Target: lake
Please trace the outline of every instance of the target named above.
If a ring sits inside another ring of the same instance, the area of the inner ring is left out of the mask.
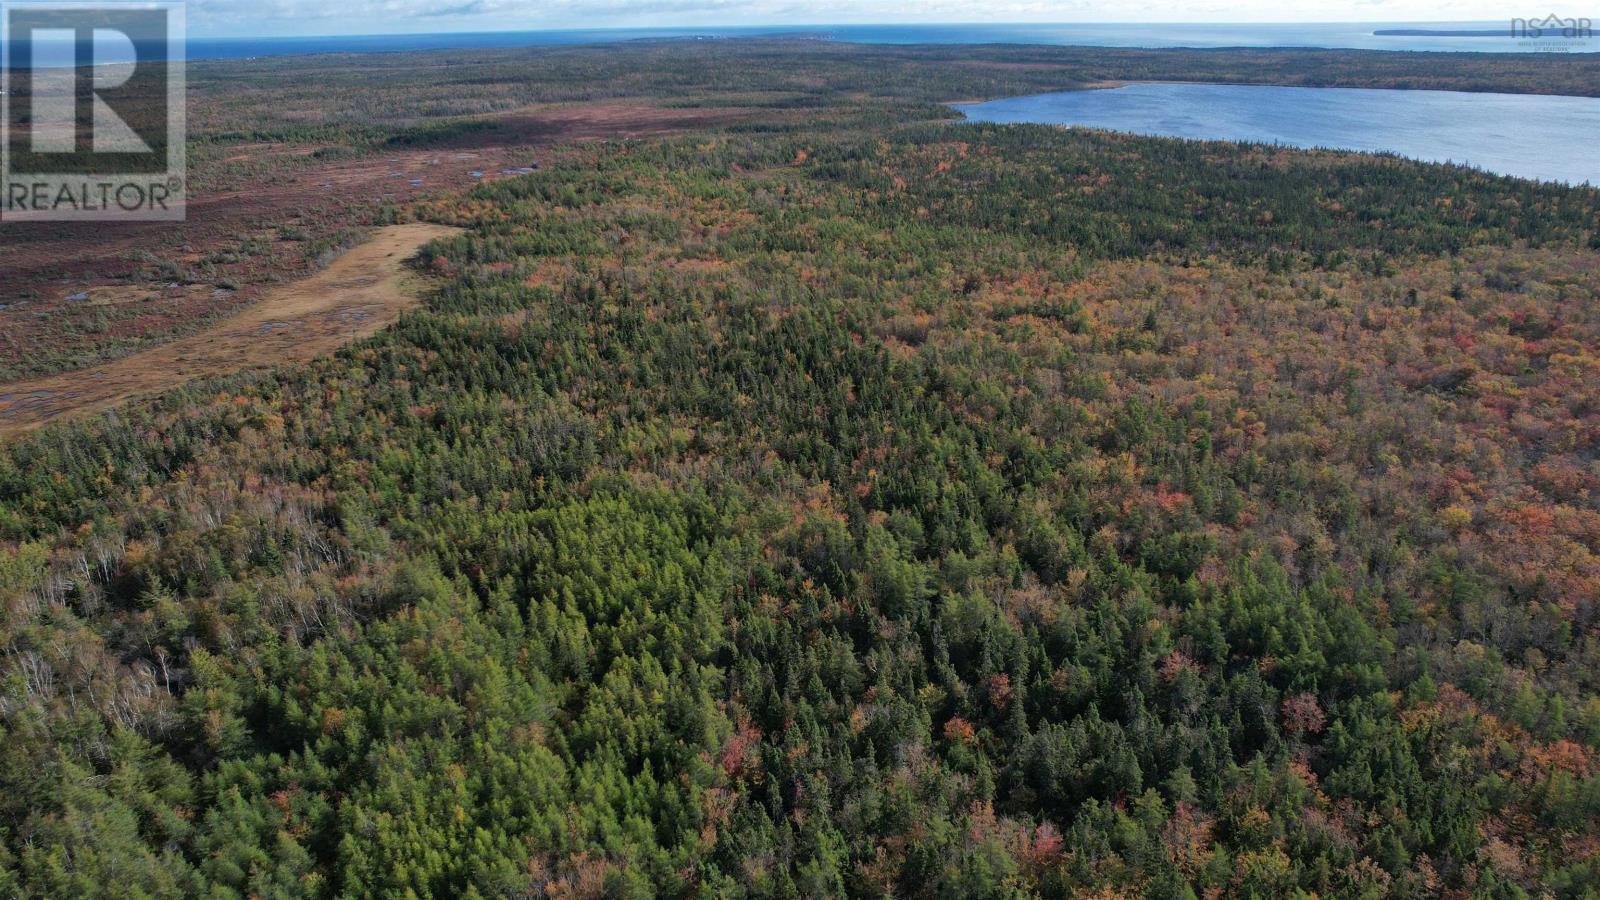
[[[1159,83],[1137,83],[1111,89],[1042,94],[955,106],[972,121],[1069,125],[1189,139],[1243,141],[1397,154],[1421,160],[1465,164],[1496,173],[1534,179],[1600,186],[1600,98],[1427,91]]]

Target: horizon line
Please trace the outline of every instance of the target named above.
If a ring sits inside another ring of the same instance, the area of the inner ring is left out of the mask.
[[[1388,20],[1363,19],[1357,20],[1299,21],[1158,21],[1142,22],[1094,21],[1039,21],[983,22],[965,21],[911,22],[900,21],[730,25],[632,25],[477,28],[405,31],[305,33],[297,34],[264,34],[190,33],[189,40],[299,40],[325,38],[348,38],[417,37],[433,35],[566,34],[642,31],[704,33],[750,31],[774,34],[798,34],[827,29],[888,27],[909,28],[968,27],[992,28],[1061,27],[1154,27],[1173,26],[1196,27],[1305,27],[1367,25],[1376,26],[1421,25],[1466,25],[1489,24],[1502,21],[1497,19],[1402,19]]]

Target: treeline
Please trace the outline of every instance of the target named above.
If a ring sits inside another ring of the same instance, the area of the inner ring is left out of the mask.
[[[1054,241],[1087,256],[1249,257],[1273,268],[1308,261],[1325,268],[1356,260],[1381,272],[1390,256],[1453,254],[1479,244],[1540,246],[1553,241],[1600,249],[1600,191],[1552,186],[1455,167],[1418,165],[1402,159],[1217,142],[1149,141],[1114,133],[1033,126],[974,125],[957,130],[933,126],[904,132],[901,144],[861,146],[814,157],[817,174],[857,188],[876,215],[900,222],[928,222],[997,231]]]

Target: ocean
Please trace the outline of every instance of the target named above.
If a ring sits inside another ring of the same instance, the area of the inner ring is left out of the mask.
[[[579,45],[639,40],[743,38],[787,34],[807,34],[841,42],[892,44],[993,44],[1000,43],[1148,48],[1299,47],[1407,51],[1477,52],[1600,52],[1600,43],[1591,38],[1566,38],[1550,32],[1538,38],[1514,36],[1510,20],[1495,22],[1284,24],[997,24],[897,25],[807,25],[729,28],[672,28],[473,32],[286,37],[190,37],[186,52],[190,60],[227,59],[314,54]]]
[[[628,40],[701,38],[720,39],[802,33],[850,43],[911,44],[1001,43],[1156,48],[1297,47],[1416,51],[1527,52],[1600,52],[1600,42],[1551,34],[1537,39],[1513,36],[1510,19],[1502,22],[1379,23],[1218,25],[1196,24],[1000,24],[902,25],[825,25],[746,28],[535,31],[322,37],[198,38],[189,40],[190,59],[206,59],[336,52],[359,52],[594,44]],[[1479,36],[1376,33],[1377,31],[1488,32]]]

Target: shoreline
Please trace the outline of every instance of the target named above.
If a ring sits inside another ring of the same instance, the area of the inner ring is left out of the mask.
[[[1097,90],[1111,90],[1137,85],[1181,85],[1256,88],[1282,88],[1317,91],[1326,90],[1361,91],[1381,93],[1436,94],[1526,99],[1531,98],[1553,98],[1600,102],[1600,97],[1576,94],[1523,93],[1491,90],[1478,91],[1425,88],[1354,86],[1334,84],[1289,84],[1278,82],[1213,81],[1174,79],[1134,79],[1085,82],[1073,87],[1019,94],[1009,94],[984,98],[940,101],[943,105],[953,107],[973,106],[1005,100],[1028,98]]]

